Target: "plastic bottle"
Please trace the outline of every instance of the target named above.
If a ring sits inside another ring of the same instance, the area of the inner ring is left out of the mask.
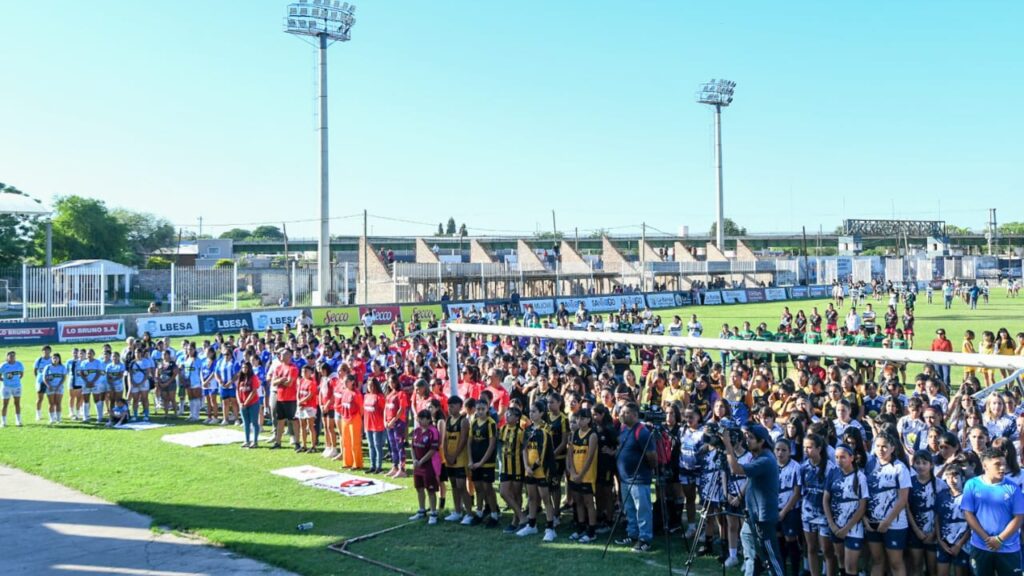
[[[297,528],[298,531],[307,531],[311,530],[314,526],[314,522],[306,522],[298,525]]]

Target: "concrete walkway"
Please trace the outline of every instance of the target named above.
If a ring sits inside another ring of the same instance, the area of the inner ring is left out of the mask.
[[[4,543],[0,563],[4,576],[53,574],[68,575],[129,575],[184,576],[234,574],[243,575],[289,576],[290,573],[206,544],[202,541],[152,531],[149,518],[14,468],[0,466],[0,542]]]

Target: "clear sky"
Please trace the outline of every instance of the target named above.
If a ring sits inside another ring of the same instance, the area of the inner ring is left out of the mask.
[[[449,215],[467,223],[471,234],[526,233],[548,228],[555,209],[559,228],[637,233],[643,220],[658,230],[706,232],[714,218],[713,114],[693,99],[700,82],[722,77],[737,81],[735,101],[723,114],[726,214],[753,232],[833,229],[843,217],[939,218],[980,229],[991,206],[999,209],[999,221],[1022,220],[1024,137],[1024,3],[1015,0],[806,2],[603,1],[366,0],[359,2],[351,41],[330,48],[331,212],[339,217],[363,212],[429,224],[370,219],[373,234],[431,234]],[[108,204],[159,213],[177,225],[194,228],[203,215],[207,233],[221,233],[225,225],[286,222],[293,237],[315,234],[319,187],[315,49],[282,31],[286,1],[197,1],[47,1],[0,3],[0,180],[46,201],[64,193],[103,198]],[[332,222],[332,234],[360,234],[362,218],[339,218]]]

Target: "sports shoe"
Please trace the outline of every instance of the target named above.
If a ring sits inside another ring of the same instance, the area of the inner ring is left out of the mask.
[[[417,521],[426,518],[426,511],[424,510],[419,510],[417,513],[409,517],[410,522],[411,521]]]
[[[740,565],[740,561],[738,556],[733,556],[726,559],[723,566],[727,569],[733,568]]]
[[[454,511],[443,519],[447,522],[458,522],[463,519],[463,515],[455,511]]]
[[[518,524],[509,524],[501,531],[505,534],[513,534],[517,533],[520,528]]]
[[[464,516],[459,524],[466,526],[470,526],[476,524],[475,520],[477,517],[471,513]]]
[[[632,551],[634,552],[643,553],[650,552],[651,548],[650,544],[642,540],[638,540],[636,544],[633,546]]]
[[[596,537],[592,537],[586,534],[584,534],[579,538],[577,542],[581,544],[587,544],[596,541]]]
[[[438,520],[438,516],[436,512],[431,512],[428,517],[428,525],[436,525]]]
[[[580,534],[577,532],[573,532],[569,537],[570,542],[571,541],[576,541],[580,538]]]
[[[692,540],[696,534],[696,526],[690,525],[685,532],[683,538],[687,540]]]
[[[553,542],[556,538],[556,531],[552,528],[547,528],[544,535],[543,540],[545,542]]]
[[[559,518],[556,514],[552,522],[552,528],[556,528],[560,526],[560,520]]]
[[[617,545],[622,546],[632,546],[636,544],[635,540],[627,536],[623,538],[617,539],[613,542]]]
[[[595,533],[598,534],[606,534],[610,532],[611,530],[610,526],[606,524],[601,524],[595,529]]]
[[[515,534],[519,537],[523,537],[537,534],[538,530],[535,526],[525,525],[519,529]]]

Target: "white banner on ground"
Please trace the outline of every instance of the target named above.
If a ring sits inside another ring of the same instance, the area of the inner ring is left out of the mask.
[[[273,474],[304,482],[336,474],[335,471],[325,469],[313,466],[296,466],[270,471]]]
[[[335,492],[347,496],[364,496],[373,495],[400,489],[400,486],[373,479],[364,478],[342,473],[338,473],[330,476],[314,479],[304,482],[304,485]]]
[[[113,427],[116,429],[141,431],[165,427],[169,424],[146,422],[130,422]]]
[[[541,316],[547,316],[555,314],[555,304],[553,299],[525,299],[520,301],[520,307],[524,309],[526,304],[531,305],[536,313]]]
[[[215,428],[192,432],[166,435],[162,437],[163,441],[177,444],[189,447],[198,447],[212,445],[219,445],[239,443],[244,442],[245,438],[244,433],[240,430],[228,428]]]

